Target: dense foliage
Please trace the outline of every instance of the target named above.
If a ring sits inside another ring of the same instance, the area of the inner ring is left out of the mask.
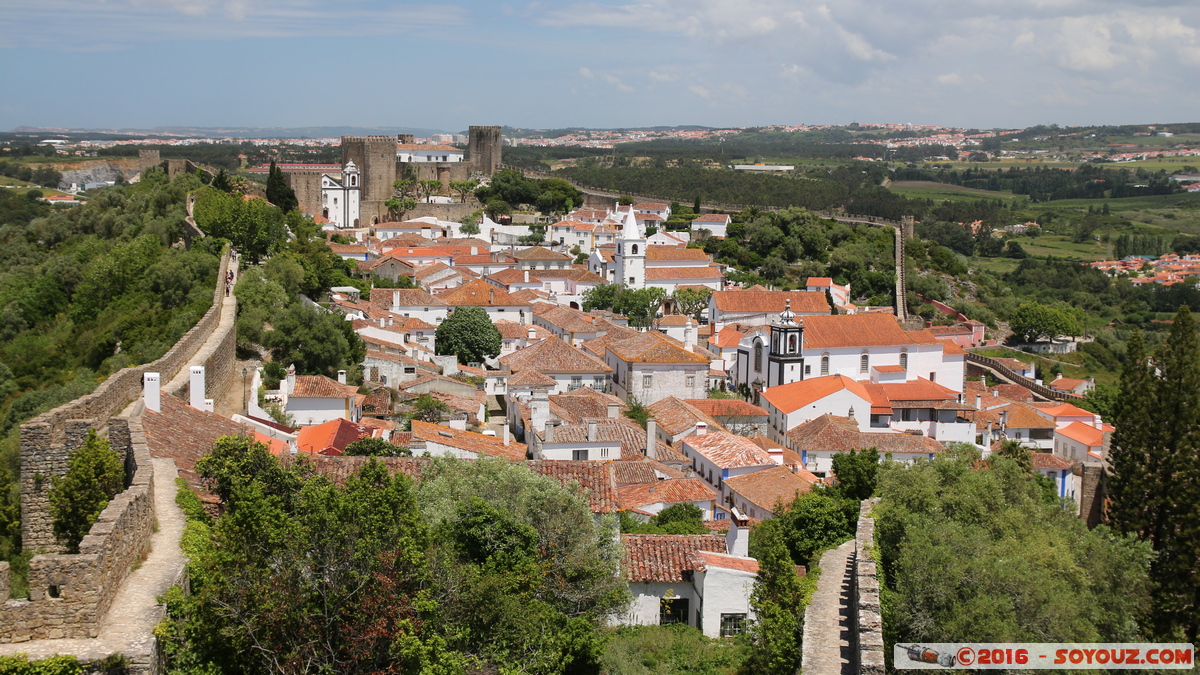
[[[502,337],[498,329],[492,322],[485,309],[479,306],[458,306],[436,329],[436,345],[437,353],[443,355],[455,355],[460,363],[476,363],[498,355],[501,349]]]
[[[1029,472],[1008,459],[993,457],[989,463],[979,463],[979,452],[970,446],[953,446],[933,460],[906,466],[888,462],[880,468],[878,491],[883,500],[875,507],[876,535],[886,584],[883,595],[887,652],[894,641],[969,642],[1135,642],[1142,633],[1141,619],[1148,608],[1150,547],[1102,526],[1089,530],[1085,523]]]
[[[703,511],[692,503],[682,502],[671,505],[644,522],[640,522],[625,510],[620,513],[620,528],[622,533],[639,534],[705,534],[710,532],[703,524]]]
[[[189,248],[171,246],[183,240],[186,194],[202,186],[194,176],[180,176],[170,182],[161,171],[151,170],[135,186],[107,188],[87,204],[58,212],[0,190],[0,420],[0,559],[9,559],[19,548],[18,469],[18,425],[36,415],[92,391],[104,377],[124,367],[150,362],[162,356],[211,307],[221,247],[220,241],[198,240]]]
[[[83,446],[71,454],[66,473],[60,477],[53,477],[49,500],[53,531],[58,539],[66,548],[68,553],[77,553],[80,542],[108,504],[124,487],[125,472],[122,458],[111,447],[107,440],[99,437],[94,430],[89,429],[88,436]]]
[[[650,287],[639,289],[633,289],[621,284],[601,284],[586,291],[583,296],[583,311],[590,311],[598,309],[612,311],[628,318],[630,326],[636,328],[650,328],[666,297],[666,293],[662,288]]]
[[[488,185],[475,189],[475,195],[493,217],[508,212],[509,208],[524,205],[534,206],[545,214],[556,212],[562,214],[583,203],[583,194],[568,182],[559,178],[552,178],[537,180],[528,178],[521,172],[509,169],[504,169],[495,173],[490,179]]]
[[[1115,400],[1115,431],[1112,439],[1109,520],[1115,528],[1138,538],[1153,548],[1156,556],[1149,572],[1153,585],[1153,632],[1163,640],[1182,636],[1194,642],[1200,630],[1200,349],[1195,321],[1186,305],[1177,313],[1166,340],[1150,355],[1145,350],[1140,332],[1133,335],[1121,380],[1120,396]]]
[[[169,619],[156,631],[166,643],[169,667],[178,671],[239,673],[260,672],[496,672],[518,664],[525,673],[598,672],[601,627],[627,597],[623,582],[612,573],[618,561],[610,523],[595,523],[582,495],[523,467],[502,462],[437,460],[423,470],[419,486],[402,473],[391,477],[384,465],[371,461],[341,486],[311,472],[304,463],[282,468],[261,445],[229,436],[196,466],[224,504],[225,514],[212,524],[202,515],[189,520],[184,538],[193,593],[186,597],[175,588],[168,596]]]

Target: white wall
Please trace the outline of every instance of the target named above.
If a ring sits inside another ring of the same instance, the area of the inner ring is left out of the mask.
[[[305,426],[321,424],[336,419],[343,418],[353,422],[358,420],[354,410],[347,410],[348,406],[345,398],[301,398],[289,397],[286,406],[287,413],[291,415],[297,425]]]
[[[688,625],[695,626],[696,611],[699,606],[699,597],[692,583],[682,581],[669,583],[661,582],[630,582],[628,586],[632,599],[625,614],[614,621],[618,625],[659,625],[660,617],[660,600],[670,592],[675,598],[685,598],[689,600]]]
[[[606,351],[606,360],[611,367],[620,372],[620,382],[616,383],[614,377],[614,394],[626,401],[632,393],[641,404],[648,406],[670,396],[674,396],[681,399],[700,398],[707,398],[707,392],[709,363],[683,364],[627,364],[610,351]],[[652,386],[648,390],[644,385],[644,375],[650,375]],[[691,376],[691,385],[687,384]]]
[[[621,459],[621,444],[619,440],[613,441],[598,441],[563,444],[555,443],[541,445],[540,450],[541,459],[552,460],[575,460],[574,452],[580,450],[586,450],[588,454],[585,459],[589,461],[612,461]]]
[[[716,638],[720,636],[721,614],[746,614],[748,620],[754,617],[749,603],[756,575],[750,572],[715,567],[711,567],[704,571],[695,573],[695,585],[702,600],[702,631],[708,638]],[[696,606],[690,609],[695,615]]]

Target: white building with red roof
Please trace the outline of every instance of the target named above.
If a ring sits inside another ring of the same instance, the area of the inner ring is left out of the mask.
[[[723,431],[708,432],[705,428],[701,427],[692,435],[682,440],[682,453],[685,458],[691,461],[693,470],[719,491],[723,490],[724,480],[732,477],[753,473],[780,464],[768,452],[748,438]]]
[[[800,291],[783,291],[727,290],[712,293],[709,300],[709,320],[715,331],[720,331],[727,325],[735,323],[747,326],[760,326],[769,324],[788,308],[796,316],[830,315],[830,307],[823,292]]]
[[[691,221],[691,231],[693,234],[698,233],[702,230],[707,230],[711,236],[723,238],[727,236],[727,228],[731,221],[731,216],[728,214],[718,214],[714,213],[699,216]]]
[[[357,393],[358,388],[345,383],[345,371],[339,371],[337,381],[321,375],[309,376],[296,376],[294,365],[289,367],[287,377],[281,384],[281,392],[285,410],[294,420],[297,425],[304,426],[320,424],[337,419],[345,419],[356,423],[361,416],[361,404],[365,397]]]

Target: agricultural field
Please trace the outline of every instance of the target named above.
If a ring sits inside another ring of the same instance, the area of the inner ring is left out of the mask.
[[[887,186],[890,191],[903,196],[911,198],[930,199],[938,202],[947,200],[956,201],[975,201],[981,199],[997,199],[1009,201],[1018,198],[1009,191],[992,191],[930,181],[893,181]]]

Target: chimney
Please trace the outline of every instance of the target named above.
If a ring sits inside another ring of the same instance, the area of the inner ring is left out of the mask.
[[[215,411],[215,404],[214,399],[204,399],[204,410],[211,413]]]
[[[190,366],[190,380],[189,393],[190,405],[194,408],[204,410],[205,390],[205,370],[204,366]]]
[[[598,426],[596,421],[593,420],[588,422],[587,440],[590,442],[595,442],[598,438]]]
[[[617,419],[620,415],[620,404],[613,402],[607,403],[607,417],[611,419]]]
[[[385,327],[386,322],[385,318],[382,315],[378,320],[380,328],[381,327]]]
[[[503,443],[506,446],[510,444],[511,438],[510,426],[508,421],[506,420],[503,425],[502,435]]]
[[[392,296],[392,311],[395,312],[399,311],[400,290],[394,290]]]
[[[696,346],[695,331],[692,321],[689,317],[684,328],[684,346],[689,352],[694,351]]]
[[[528,405],[530,410],[531,425],[535,430],[543,427],[549,419],[549,407],[548,392],[544,389],[534,389],[533,393]]]
[[[394,325],[394,315],[389,314],[388,317],[388,326],[390,326]]]
[[[537,339],[536,330],[532,327],[530,327],[527,337],[527,341],[531,342]]]
[[[999,396],[998,389],[995,389],[991,391],[994,398],[998,398]]]
[[[489,302],[490,304],[494,304],[495,298],[494,288],[490,288],[492,289],[489,289]]]
[[[554,423],[550,421],[546,421],[544,427],[544,443],[552,443],[553,439]]]
[[[700,436],[707,434],[707,422],[699,422],[695,425],[696,427],[695,435]]]
[[[982,410],[983,407],[982,402],[982,395],[977,393],[975,399],[975,408]]]
[[[144,375],[144,391],[143,396],[145,408],[156,412],[161,412],[160,389],[160,373],[156,372],[146,372]]]
[[[529,283],[530,279],[529,278],[529,270],[525,269],[523,273],[523,279],[524,283]]]
[[[1007,423],[1008,411],[1000,411],[1000,421],[1001,431],[1007,430]]]
[[[339,384],[346,385],[346,370],[339,370],[337,374],[337,380]]]
[[[652,418],[647,420],[646,433],[646,447],[645,455],[651,459],[657,459],[657,424],[656,419]]]
[[[1100,415],[1096,414],[1093,415],[1094,427],[1096,429],[1102,429],[1102,419]]]
[[[781,447],[772,447],[767,449],[768,454],[777,465],[784,465],[783,450]]]
[[[287,368],[286,387],[286,395],[290,395],[294,391],[296,374],[296,369],[293,363]]]
[[[745,516],[737,508],[731,508],[731,526],[727,533],[726,540],[727,554],[742,557],[748,557],[749,533],[749,529],[746,527],[748,522]]]

